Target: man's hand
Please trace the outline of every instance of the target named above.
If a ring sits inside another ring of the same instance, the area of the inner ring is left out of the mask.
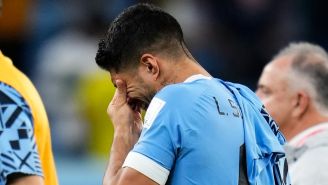
[[[113,98],[108,107],[107,112],[111,119],[113,123],[114,129],[114,137],[112,146],[111,151],[109,163],[105,175],[103,184],[117,184],[120,180],[122,172],[122,166],[125,159],[127,155],[139,138],[141,132],[142,126],[141,110],[138,105],[132,106],[128,104],[128,100],[126,88],[126,84],[121,80],[117,80],[115,81],[117,88]]]
[[[128,103],[128,99],[126,89],[126,85],[124,81],[120,80],[115,81],[117,88],[113,97],[113,98],[108,107],[107,112],[111,119],[113,123],[115,134],[128,134],[130,138],[133,145],[135,144],[138,139],[139,138],[142,127],[142,123],[141,110],[139,106],[134,106],[132,110],[132,108]]]

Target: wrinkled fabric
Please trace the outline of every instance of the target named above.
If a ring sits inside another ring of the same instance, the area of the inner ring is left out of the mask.
[[[244,122],[244,133],[246,150],[247,170],[248,177],[250,184],[260,185],[265,184],[277,184],[279,185],[290,184],[290,180],[288,174],[288,166],[283,146],[285,143],[285,138],[279,130],[279,128],[275,122],[267,112],[261,102],[251,90],[242,85],[221,81],[235,96],[239,105],[240,106]]]

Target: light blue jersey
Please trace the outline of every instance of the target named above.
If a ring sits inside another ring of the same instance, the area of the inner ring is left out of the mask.
[[[196,75],[189,78],[183,83],[176,84],[167,86],[157,93],[153,99],[147,111],[144,122],[144,127],[139,140],[127,157],[123,166],[127,166],[135,169],[152,179],[159,184],[190,185],[188,184],[203,185],[229,185],[248,184],[248,180],[246,168],[245,143],[243,120],[243,116],[233,93],[222,83],[216,79],[200,75]]]

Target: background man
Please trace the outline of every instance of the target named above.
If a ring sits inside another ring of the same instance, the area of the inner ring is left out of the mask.
[[[307,43],[292,43],[277,54],[270,63],[266,65],[259,80],[257,94],[262,100],[268,111],[279,125],[281,130],[288,141],[287,151],[290,167],[290,174],[293,185],[327,184],[328,180],[328,173],[327,169],[328,163],[328,71],[328,54],[319,46]]]
[[[56,174],[54,161],[51,146],[51,139],[48,121],[46,113],[39,95],[30,80],[13,65],[11,60],[4,56],[0,51],[0,185],[33,185],[58,185]]]
[[[180,25],[172,16],[153,6],[145,4],[138,4],[127,9],[112,22],[105,39],[100,42],[96,60],[97,64],[110,72],[111,78],[117,89],[108,109],[115,130],[108,168],[104,178],[104,184],[140,184],[144,185],[153,184],[197,184],[201,185],[226,184],[275,184],[287,184],[287,168],[282,147],[284,140],[275,124],[264,110],[261,103],[251,91],[243,86],[225,82],[214,78],[196,62],[186,47]],[[143,125],[140,113],[140,109],[147,109]]]

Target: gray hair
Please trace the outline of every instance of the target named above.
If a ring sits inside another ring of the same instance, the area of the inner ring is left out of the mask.
[[[321,47],[317,45],[305,42],[300,42],[298,43],[292,43],[288,46],[280,51],[274,58],[275,59],[279,57],[286,56],[292,56],[291,71],[294,74],[295,80],[293,85],[303,85],[313,99],[318,109],[324,113],[328,113],[328,55],[326,51]],[[305,79],[302,81],[306,83],[300,82],[301,79]]]

